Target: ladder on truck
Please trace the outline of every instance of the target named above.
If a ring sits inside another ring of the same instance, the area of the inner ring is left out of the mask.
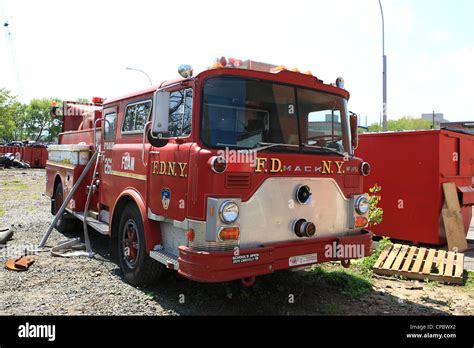
[[[108,224],[98,221],[93,221],[88,219],[87,214],[89,207],[91,197],[94,190],[93,189],[97,174],[97,167],[102,154],[100,145],[95,138],[96,134],[96,125],[98,121],[106,121],[108,120],[98,119],[94,123],[94,140],[95,150],[78,179],[73,186],[57,212],[51,224],[39,243],[38,248],[43,248],[57,223],[65,211],[68,204],[86,176],[92,168],[94,168],[91,183],[88,187],[87,193],[87,197],[83,213],[76,212],[72,212],[72,215],[83,222],[85,251],[78,251],[68,256],[82,256],[93,257],[93,254],[88,232],[88,225],[97,230],[103,234],[108,234]],[[55,253],[60,250],[84,245],[80,242],[80,238],[73,238],[75,239],[68,240],[52,248],[50,252]]]

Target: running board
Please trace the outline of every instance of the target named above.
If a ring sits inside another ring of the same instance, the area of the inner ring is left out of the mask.
[[[164,250],[152,250],[150,253],[150,257],[158,261],[166,266],[167,268],[172,269],[177,271],[179,268],[179,264],[178,257],[171,253]]]
[[[104,235],[108,235],[109,233],[109,225],[103,222],[96,220],[93,218],[88,216],[87,221],[88,226],[92,227],[94,229],[100,233]],[[71,212],[72,215],[81,221],[84,221],[84,213],[82,212]]]

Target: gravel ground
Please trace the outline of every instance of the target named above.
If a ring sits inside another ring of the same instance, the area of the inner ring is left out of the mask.
[[[444,315],[449,314],[474,315],[474,282],[471,278],[466,286],[453,286],[396,279],[374,278],[366,279],[351,271],[346,271],[337,264],[328,264],[308,271],[282,272],[258,278],[255,286],[249,289],[242,288],[238,282],[227,284],[201,284],[181,278],[169,272],[158,286],[146,288],[136,288],[126,283],[121,277],[120,268],[109,258],[109,239],[91,231],[92,244],[95,254],[94,258],[61,258],[51,256],[49,252],[37,253],[34,263],[27,272],[14,272],[1,268],[0,273],[0,315],[214,315],[272,314],[276,315],[335,314],[349,315],[368,314],[388,315],[399,314]],[[45,181],[45,170],[10,170],[0,170],[0,226],[9,226],[14,232],[14,238],[8,242],[8,249],[0,250],[0,260],[2,264],[10,256],[8,252],[17,251],[25,247],[35,248],[52,220],[49,210],[49,198],[42,195]],[[49,247],[72,236],[65,236],[54,230],[48,242]]]

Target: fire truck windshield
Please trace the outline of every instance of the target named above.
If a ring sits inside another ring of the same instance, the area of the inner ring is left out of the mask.
[[[347,106],[347,102],[343,97],[323,92],[266,81],[236,77],[225,76],[209,78],[204,85],[202,110],[202,140],[205,145],[211,147],[224,147],[248,149],[258,148],[266,144],[266,148],[276,150],[287,149],[291,151],[322,151],[342,153],[346,152],[350,153],[350,136]],[[268,146],[268,144],[277,144],[281,146]]]

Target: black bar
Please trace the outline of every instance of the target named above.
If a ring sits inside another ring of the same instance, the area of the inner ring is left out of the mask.
[[[298,344],[318,344],[325,343],[333,345],[370,345],[383,346],[389,344],[409,344],[419,346],[429,346],[446,345],[450,347],[462,345],[471,347],[474,340],[474,317],[456,317],[450,316],[428,317],[402,316],[394,317],[380,317],[372,316],[350,317],[333,316],[329,317],[314,316],[284,317],[255,316],[227,317],[193,317],[189,316],[149,317],[73,317],[23,317],[0,317],[0,347],[26,346],[71,345],[117,345],[130,344],[134,346],[146,344],[179,344],[183,345],[212,344],[239,344],[243,346],[250,344],[287,344],[293,347]],[[26,334],[27,322],[31,331],[31,325],[55,325],[54,341],[52,335],[43,338],[19,337],[19,330]],[[422,337],[408,337],[415,334]],[[445,335],[440,337],[434,335]]]

